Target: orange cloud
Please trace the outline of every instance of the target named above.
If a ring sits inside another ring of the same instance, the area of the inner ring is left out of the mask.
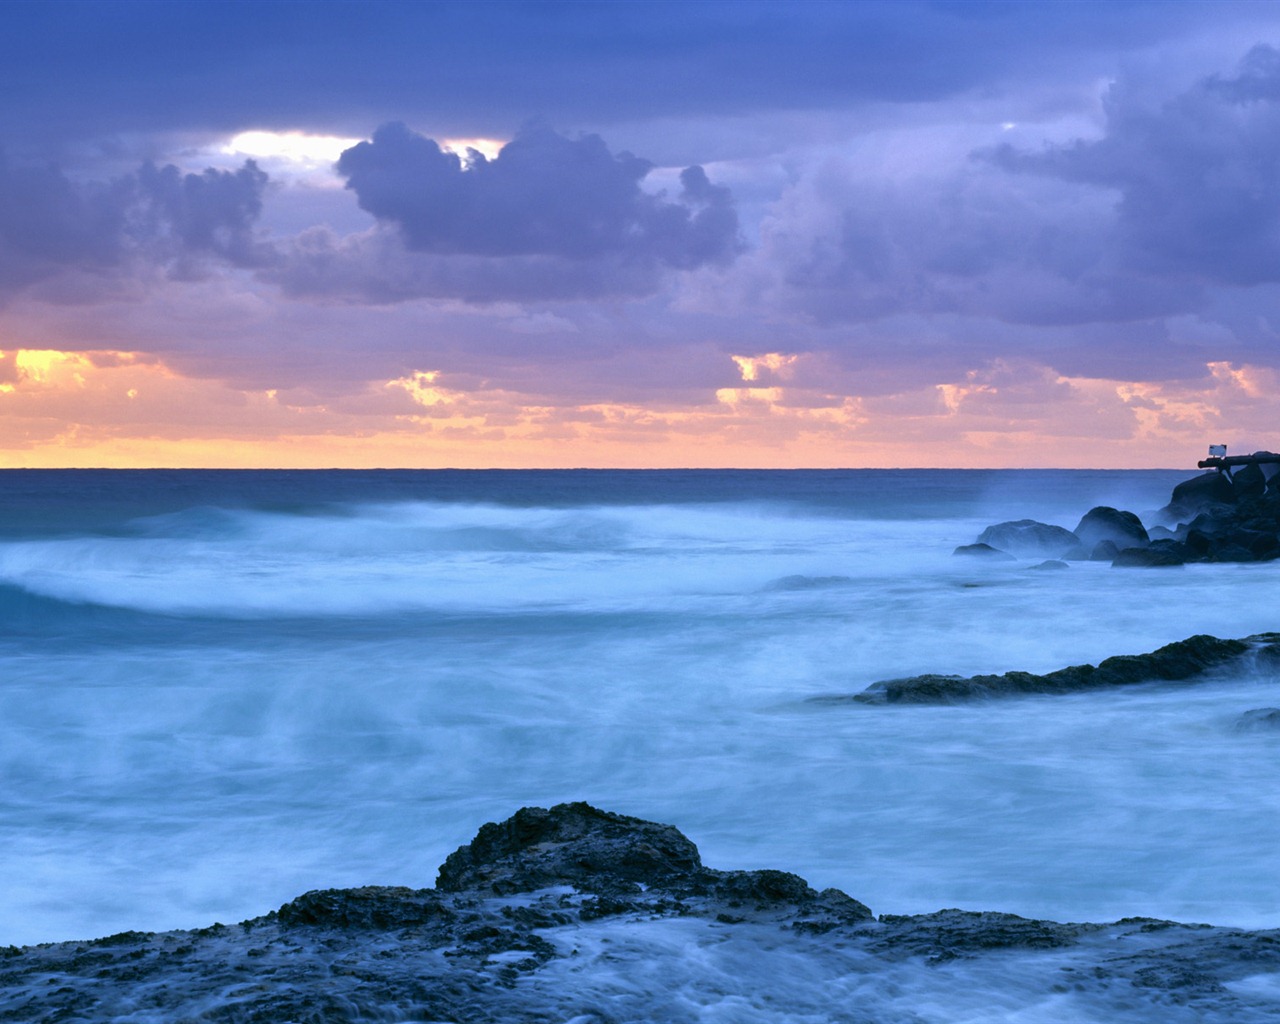
[[[744,386],[715,388],[694,404],[617,402],[561,403],[426,369],[353,387],[347,395],[321,395],[304,388],[249,390],[176,372],[162,360],[132,352],[19,349],[0,352],[0,466],[414,467],[643,466],[765,467],[916,466],[960,467],[1189,465],[1209,441],[1230,443],[1234,450],[1266,446],[1276,415],[1276,375],[1249,365],[1212,363],[1198,382],[1131,383],[1062,376],[1040,365],[995,363],[955,381],[922,384],[895,394],[867,397],[784,377],[800,357],[731,357]]]

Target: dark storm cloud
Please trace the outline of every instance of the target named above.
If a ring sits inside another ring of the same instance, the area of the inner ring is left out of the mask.
[[[210,168],[201,173],[183,173],[172,164],[158,169],[154,164],[145,164],[136,175],[137,215],[145,219],[144,237],[158,238],[167,234],[181,251],[214,254],[237,266],[259,265],[270,256],[255,238],[254,225],[262,209],[262,199],[269,177],[252,160],[235,171],[221,171]]]
[[[1002,165],[1014,171],[1032,171],[1115,190],[1120,197],[1117,212],[1118,241],[1124,261],[1150,273],[1185,278],[1188,282],[1246,286],[1280,281],[1280,51],[1260,44],[1245,57],[1235,77],[1212,76],[1154,110],[1131,100],[1123,88],[1114,89],[1107,102],[1107,132],[1102,138],[1038,154],[1026,154],[1004,147],[995,155]]]
[[[687,167],[680,175],[681,189],[674,199],[640,188],[654,165],[628,153],[613,154],[597,135],[571,139],[542,126],[522,131],[491,160],[473,150],[464,159],[400,124],[390,124],[342,154],[337,166],[361,206],[379,220],[381,229],[343,239],[324,229],[303,233],[268,275],[293,295],[323,295],[355,301],[391,302],[420,297],[450,297],[472,302],[552,300],[647,294],[657,289],[665,272],[730,263],[740,250],[737,217],[729,189],[712,183],[700,166]]]
[[[0,293],[6,293],[66,271],[85,271],[106,276],[140,260],[190,273],[194,268],[190,261],[213,257],[246,267],[261,263],[265,255],[253,238],[253,227],[268,178],[251,160],[237,171],[207,170],[201,174],[183,174],[176,167],[145,165],[136,172],[105,182],[77,182],[52,165],[27,165],[10,160],[0,152]]]
[[[1259,5],[1179,3],[1060,4],[883,2],[829,3],[516,2],[411,4],[394,2],[238,3],[68,2],[6,4],[0,44],[0,95],[24,98],[0,109],[0,130],[46,148],[62,140],[134,132],[242,129],[248,111],[258,127],[288,128],[304,124],[349,132],[392,112],[454,134],[494,133],[534,115],[562,124],[654,117],[711,116],[846,105],[857,100],[924,101],[948,96],[1010,75],[1084,69],[1085,56],[1152,42],[1256,12]]]
[[[642,263],[655,262],[682,268],[731,260],[737,249],[737,222],[728,190],[711,185],[700,166],[684,170],[680,203],[643,192],[640,185],[653,165],[628,153],[612,154],[597,135],[571,139],[544,127],[522,131],[492,161],[471,150],[466,161],[399,123],[380,127],[371,140],[344,151],[337,166],[364,210],[401,228],[407,248],[425,253],[495,257],[543,255],[579,261],[617,255]]]

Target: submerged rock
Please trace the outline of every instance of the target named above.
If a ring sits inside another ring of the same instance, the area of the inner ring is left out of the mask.
[[[1280,730],[1280,708],[1265,707],[1246,711],[1236,720],[1236,728],[1243,731],[1261,731]]]
[[[859,1022],[967,1019],[991,1005],[1026,1020],[1073,992],[1086,1018],[1138,1024],[1172,1018],[1219,1024],[1270,1020],[1275,1001],[1235,983],[1280,969],[1280,934],[1132,919],[1109,924],[1064,924],[999,913],[955,910],[874,920],[863,905],[835,889],[817,893],[799,877],[782,871],[717,871],[703,867],[697,847],[673,827],[574,803],[521,810],[504,822],[489,824],[445,862],[438,889],[379,887],[309,892],[272,913],[238,924],[156,934],[128,932],[102,939],[0,949],[0,1022],[214,1021],[229,1024],[339,1023],[374,1020],[465,1021],[469,1024],[652,1021],[691,1024],[709,1019],[738,1020],[749,1006],[752,1020],[848,1020],[853,997]]]
[[[1151,653],[1111,657],[1096,665],[1070,666],[1044,675],[1020,671],[968,677],[938,674],[926,674],[875,682],[859,693],[843,697],[820,697],[812,700],[825,703],[853,701],[870,704],[911,703],[947,703],[963,700],[1025,694],[1059,694],[1091,689],[1151,682],[1177,682],[1193,680],[1229,666],[1240,666],[1248,659],[1251,666],[1272,672],[1280,642],[1272,633],[1242,640],[1221,639],[1201,634],[1162,647]]]

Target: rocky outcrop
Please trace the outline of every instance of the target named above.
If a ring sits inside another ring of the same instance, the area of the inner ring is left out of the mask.
[[[817,893],[798,877],[783,871],[717,871],[703,867],[697,847],[673,827],[573,803],[521,810],[503,822],[484,825],[473,841],[447,858],[436,889],[377,887],[309,892],[269,914],[238,924],[156,934],[129,931],[97,940],[0,949],[0,1022],[204,1021],[237,1024],[426,1020],[488,1024],[574,1020],[582,1024],[660,1020],[677,1024],[736,1019],[751,1005],[751,1019],[845,1020],[850,984],[857,993],[859,1021],[934,1020],[953,993],[987,985],[991,1003],[1028,1020],[1067,990],[1083,994],[1091,1015],[1114,1022],[1166,1019],[1170,1007],[1183,1008],[1204,1024],[1265,1020],[1275,1003],[1225,986],[1280,967],[1280,934],[1135,919],[1109,924],[1063,924],[998,913],[957,910],[874,919],[863,905],[835,889]],[[683,922],[678,932],[657,927],[673,918]]]
[[[1017,557],[1036,558],[1059,558],[1080,544],[1075,534],[1065,528],[1027,519],[996,524],[987,528],[977,537],[977,543],[989,546]]]
[[[1098,506],[1086,513],[1073,532],[1086,549],[1091,550],[1104,541],[1112,542],[1118,550],[1135,547],[1145,547],[1149,542],[1148,534],[1140,519],[1134,513],[1107,506]]]
[[[1280,558],[1280,462],[1240,464],[1233,473],[1212,470],[1177,484],[1168,505],[1155,514],[1167,525],[1153,526],[1150,533],[1136,514],[1108,506],[1097,506],[1085,514],[1073,531],[1027,519],[1001,523],[986,528],[974,544],[957,547],[954,554],[1000,559],[1023,558],[1108,561],[1117,568],[1168,568],[1191,562],[1258,562]]]
[[[1213,470],[1189,479],[1175,487],[1169,504],[1157,514],[1172,527],[1172,538],[1183,546],[1176,553],[1186,562],[1257,562],[1280,558],[1280,476],[1275,463],[1250,463],[1238,467],[1230,473]],[[1267,452],[1257,452],[1255,456],[1272,456]]]
[[[1033,694],[1061,694],[1093,689],[1156,682],[1184,682],[1211,677],[1214,672],[1248,666],[1271,674],[1280,669],[1280,634],[1264,634],[1240,640],[1222,639],[1206,635],[1193,636],[1145,654],[1115,656],[1095,665],[1070,666],[1044,675],[1020,671],[967,677],[952,675],[926,674],[875,682],[858,694],[811,698],[812,702],[827,703],[901,704],[949,703],[967,700]]]

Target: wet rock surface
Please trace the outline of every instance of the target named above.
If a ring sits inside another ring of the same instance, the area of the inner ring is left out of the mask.
[[[128,932],[95,940],[0,949],[0,1020],[39,1024],[56,1021],[221,1022],[250,1024],[359,1021],[548,1022],[695,1021],[783,1001],[788,1011],[812,1009],[815,1020],[847,1020],[839,990],[860,992],[859,1022],[947,1020],[936,1001],[958,985],[1006,984],[1010,956],[1024,956],[1015,992],[1000,992],[1001,1005],[1033,1007],[1072,987],[1110,1020],[1171,1019],[1169,1009],[1183,1008],[1198,1020],[1264,1021],[1275,1003],[1230,986],[1280,968],[1280,933],[1179,925],[1138,919],[1108,925],[1067,924],[959,910],[875,919],[863,904],[836,890],[816,892],[797,876],[781,871],[717,871],[703,866],[696,846],[675,828],[574,803],[523,809],[504,822],[491,824],[446,860],[436,889],[377,887],[309,892],[268,915],[238,924],[156,934]],[[919,1011],[903,1004],[903,988],[921,991]],[[629,980],[632,975],[667,979],[670,990]],[[806,965],[799,987],[789,980],[799,963]]]
[[[941,674],[925,674],[875,682],[860,693],[809,698],[812,703],[917,704],[949,703],[967,700],[1033,694],[1063,694],[1086,690],[1146,683],[1185,683],[1216,678],[1218,673],[1246,671],[1271,675],[1280,672],[1280,635],[1269,633],[1238,640],[1197,635],[1144,654],[1113,656],[1096,665],[1071,666],[1045,674],[1016,671],[967,677]]]

